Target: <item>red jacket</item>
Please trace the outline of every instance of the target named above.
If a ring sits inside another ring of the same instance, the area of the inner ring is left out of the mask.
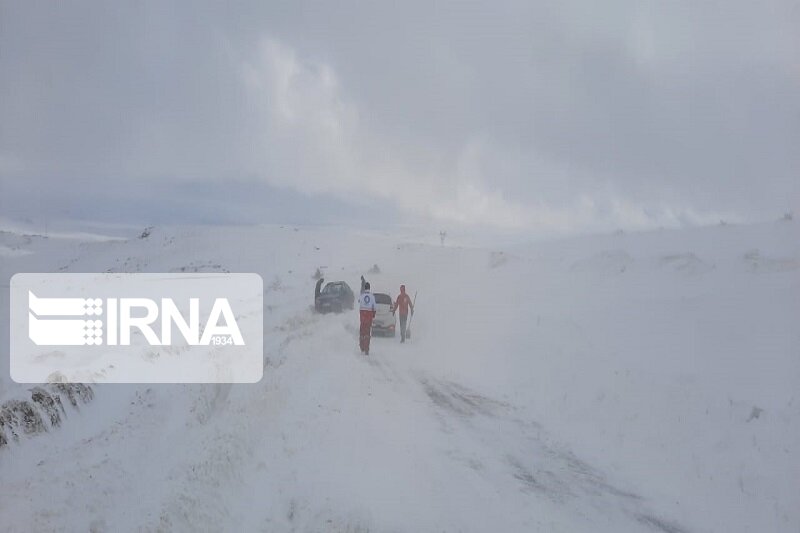
[[[394,307],[395,311],[399,311],[400,315],[407,315],[410,307],[412,314],[413,312],[413,305],[412,301],[410,297],[407,293],[402,293],[398,295]]]

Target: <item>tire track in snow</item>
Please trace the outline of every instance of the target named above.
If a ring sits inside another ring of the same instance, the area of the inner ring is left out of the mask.
[[[601,472],[576,456],[571,450],[553,440],[538,423],[524,421],[514,416],[515,408],[508,404],[485,396],[454,382],[438,380],[419,375],[418,380],[441,422],[443,431],[454,436],[450,440],[455,448],[450,455],[474,470],[494,469],[504,471],[506,482],[516,484],[519,491],[531,497],[546,500],[554,505],[567,507],[590,519],[592,514],[622,514],[631,527],[665,533],[687,533],[687,528],[673,521],[659,517],[647,509],[642,496],[616,486]],[[474,452],[458,450],[462,439],[482,442],[482,457],[474,457]]]

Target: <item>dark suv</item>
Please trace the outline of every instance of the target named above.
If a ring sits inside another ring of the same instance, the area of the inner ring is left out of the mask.
[[[328,282],[316,298],[315,296],[315,310],[320,313],[335,312],[341,312],[345,310],[354,308],[355,297],[353,291],[346,282],[342,281]]]

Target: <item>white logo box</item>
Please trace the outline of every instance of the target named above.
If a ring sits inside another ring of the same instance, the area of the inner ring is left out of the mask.
[[[61,273],[57,274],[19,273],[10,278],[10,371],[12,379],[19,383],[71,382],[94,383],[255,383],[263,376],[263,281],[257,273]]]

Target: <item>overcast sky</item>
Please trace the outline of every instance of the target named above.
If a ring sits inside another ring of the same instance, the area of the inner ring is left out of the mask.
[[[5,215],[36,219],[48,216],[172,222],[398,222],[537,231],[573,232],[775,219],[786,211],[800,209],[800,2],[792,1],[671,1],[375,2],[80,2],[0,1],[0,207]]]

